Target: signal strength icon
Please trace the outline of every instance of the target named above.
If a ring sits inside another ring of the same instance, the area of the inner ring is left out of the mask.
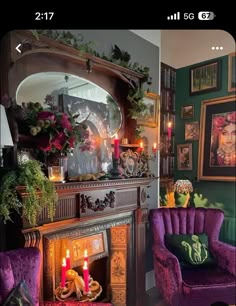
[[[174,13],[173,15],[167,16],[167,20],[180,20],[180,12],[176,12],[178,13]]]

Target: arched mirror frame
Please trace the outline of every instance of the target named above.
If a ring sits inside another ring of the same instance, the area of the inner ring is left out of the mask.
[[[115,64],[85,53],[81,54],[78,50],[43,36],[38,40],[34,37],[30,31],[18,31],[13,31],[8,33],[3,42],[5,46],[4,50],[7,60],[2,62],[5,67],[1,76],[1,95],[7,93],[9,97],[15,98],[17,88],[22,81],[27,77],[35,73],[48,71],[68,73],[73,74],[88,80],[96,84],[108,92],[114,99],[118,103],[121,110],[123,120],[121,128],[119,132],[119,138],[123,137],[128,138],[131,143],[134,143],[134,130],[136,126],[136,121],[131,119],[128,115],[128,110],[130,106],[129,102],[127,98],[129,87],[133,84],[139,85],[144,79],[144,75],[138,73]],[[16,51],[14,47],[23,42],[21,49],[22,53],[20,54]],[[88,60],[93,70],[88,74],[87,68]]]

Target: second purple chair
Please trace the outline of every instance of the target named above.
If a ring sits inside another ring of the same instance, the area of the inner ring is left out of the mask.
[[[236,248],[232,246],[219,241],[219,233],[224,217],[224,212],[218,209],[194,208],[160,208],[151,210],[149,216],[153,239],[153,254],[155,278],[157,286],[168,306],[209,306],[216,302],[224,302],[228,304],[236,304]],[[166,247],[165,240],[165,234],[201,234],[204,233],[208,236],[209,249],[217,263],[214,267],[203,267],[183,268],[175,255]]]

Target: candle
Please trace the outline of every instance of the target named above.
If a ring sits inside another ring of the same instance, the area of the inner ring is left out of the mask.
[[[153,145],[152,149],[153,153],[156,153],[157,149],[157,143],[153,143]]]
[[[71,267],[70,258],[70,252],[68,248],[66,251],[66,268],[68,271]]]
[[[84,261],[83,271],[83,275],[85,286],[85,292],[88,293],[89,291],[89,274],[88,265],[87,261]]]
[[[88,253],[86,248],[84,251],[84,262],[85,260],[88,264]]]
[[[169,120],[168,125],[168,130],[167,128],[168,136],[169,141],[171,138],[171,126],[172,124]]]
[[[67,269],[66,264],[66,260],[63,256],[62,263],[61,278],[61,287],[63,288],[65,287],[66,275],[66,267]]]
[[[114,157],[115,159],[119,159],[119,141],[118,136],[119,135],[115,134],[114,145]]]
[[[142,153],[143,149],[143,142],[140,142],[140,150]]]

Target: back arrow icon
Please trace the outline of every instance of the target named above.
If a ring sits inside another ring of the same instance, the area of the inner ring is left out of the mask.
[[[20,44],[15,48],[17,51],[17,52],[21,53],[20,46],[21,48],[21,44]]]

